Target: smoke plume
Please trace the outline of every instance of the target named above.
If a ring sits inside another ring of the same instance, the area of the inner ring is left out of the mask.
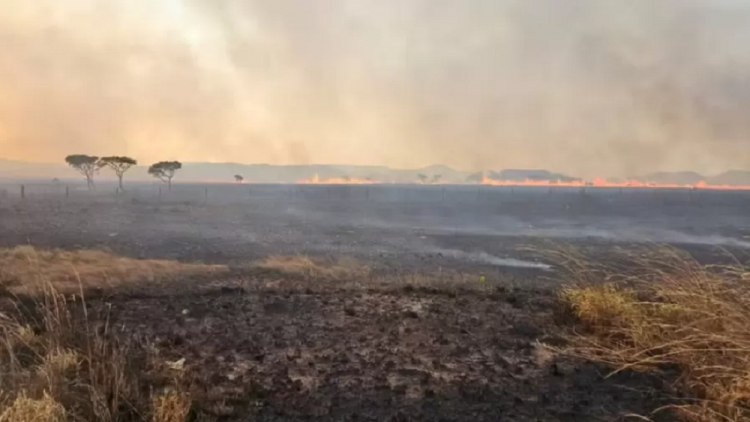
[[[471,0],[337,0],[315,1],[289,0],[112,0],[12,1],[0,15],[0,156],[37,161],[58,161],[72,153],[132,155],[144,162],[165,159],[258,162],[281,164],[342,163],[416,167],[440,162],[460,169],[543,168],[585,176],[624,176],[659,170],[695,170],[709,173],[750,166],[747,144],[750,134],[750,4],[737,0]]]

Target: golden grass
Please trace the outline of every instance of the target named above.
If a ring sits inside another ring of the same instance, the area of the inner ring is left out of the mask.
[[[750,421],[750,285],[745,268],[739,265],[723,267],[703,267],[680,252],[662,249],[651,255],[634,254],[623,257],[617,269],[593,264],[588,271],[579,259],[570,260],[571,284],[560,292],[561,302],[578,323],[575,329],[566,333],[571,345],[559,351],[567,354],[610,365],[614,372],[629,370],[659,372],[668,368],[677,368],[679,373],[675,393],[686,398],[664,408],[674,410],[687,420],[698,422],[714,422]],[[591,283],[592,275],[607,283]]]
[[[64,421],[127,422],[138,420],[157,422],[184,422],[191,405],[180,380],[172,379],[170,394],[151,400],[150,372],[159,372],[160,364],[151,361],[149,345],[119,341],[107,324],[94,328],[92,308],[85,303],[86,284],[99,286],[103,282],[134,282],[218,270],[222,267],[185,264],[169,261],[133,260],[98,251],[41,251],[31,248],[0,249],[0,266],[4,280],[14,279],[33,299],[31,312],[0,313],[0,422],[60,422]],[[110,320],[106,306],[95,319],[100,323]],[[76,297],[65,293],[76,280]],[[11,296],[2,300],[20,300]]]
[[[187,420],[191,407],[191,399],[186,393],[170,389],[152,397],[152,422],[183,422]]]
[[[80,250],[70,251],[57,249],[41,250],[28,245],[18,247],[0,249],[0,283],[12,292],[19,293],[33,290],[48,283],[53,284],[58,291],[68,290],[77,291],[81,284],[84,288],[93,287],[111,287],[142,282],[162,281],[185,276],[214,273],[227,270],[225,266],[184,263],[168,260],[142,260],[123,257],[105,251],[95,250]]]
[[[64,422],[66,417],[65,409],[48,394],[45,393],[40,399],[31,399],[22,393],[18,395],[12,403],[0,413],[0,422]]]
[[[86,310],[85,303],[68,303],[65,296],[48,287],[38,298],[37,308],[42,320],[36,330],[20,321],[7,319],[0,329],[0,378],[3,382],[3,394],[0,403],[0,422],[55,422],[67,420],[99,422],[121,422],[136,420],[149,420],[144,415],[152,415],[151,422],[185,422],[190,408],[189,398],[175,384],[169,394],[150,400],[143,379],[153,364],[148,364],[148,349],[119,342],[108,334],[108,326],[102,331],[90,329],[85,311],[82,321],[70,311],[77,306]]]
[[[276,271],[283,274],[310,277],[326,278],[339,280],[366,276],[370,273],[370,269],[352,258],[341,258],[332,261],[316,260],[304,255],[298,255],[294,256],[271,256],[257,264],[257,267],[262,269]]]

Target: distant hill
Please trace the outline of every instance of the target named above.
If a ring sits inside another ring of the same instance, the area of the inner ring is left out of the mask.
[[[45,163],[32,163],[19,161],[0,159],[0,179],[5,178],[23,179],[32,178],[59,178],[76,177],[76,173],[63,163],[59,164]]]
[[[700,182],[705,182],[711,185],[750,185],[750,171],[732,170],[713,176],[707,176],[694,172],[687,171],[679,172],[658,172],[634,178],[637,180],[645,182],[652,182],[668,184],[690,185],[694,185]]]
[[[534,169],[530,170],[518,169],[505,169],[498,172],[492,171],[479,172],[471,174],[467,177],[467,181],[472,182],[480,182],[484,174],[488,179],[493,180],[513,181],[536,180],[563,181],[578,181],[582,179],[544,170]]]
[[[234,175],[242,175],[246,182],[266,183],[281,182],[293,182],[309,179],[315,176],[322,180],[330,178],[367,178],[384,182],[407,183],[417,182],[420,174],[431,180],[438,176],[441,181],[452,183],[463,183],[469,173],[453,169],[444,165],[435,165],[417,169],[395,169],[384,166],[327,165],[286,165],[185,162],[175,179],[177,183],[181,181],[200,182],[234,182]],[[78,173],[63,163],[33,163],[0,159],[0,180],[19,180],[23,179],[48,180],[55,178],[62,180],[78,180],[82,178]],[[126,179],[134,181],[151,181],[155,180],[147,173],[147,166],[138,165],[126,172]],[[115,180],[114,175],[106,169],[102,169],[97,177],[100,180]]]
[[[234,175],[242,175],[245,181],[251,183],[271,183],[278,182],[287,183],[310,179],[316,175],[321,180],[332,178],[368,178],[377,181],[399,183],[412,183],[420,181],[420,175],[425,176],[426,180],[438,180],[448,183],[479,183],[484,175],[493,180],[520,181],[527,180],[577,181],[582,179],[576,177],[541,169],[506,169],[498,171],[468,172],[453,169],[444,165],[435,165],[414,169],[396,169],[385,166],[334,165],[317,164],[313,165],[283,165],[193,162],[185,162],[175,179],[176,182],[219,182],[234,183]],[[32,181],[51,181],[55,178],[64,181],[83,181],[82,176],[62,162],[58,163],[33,163],[14,160],[0,159],[0,180],[11,181],[27,180]],[[691,185],[704,181],[710,184],[725,185],[750,185],[750,171],[731,170],[712,177],[708,177],[695,172],[658,172],[634,178],[641,181],[672,184]],[[141,182],[156,182],[147,172],[147,166],[141,165],[133,168],[126,174],[126,180]],[[102,169],[97,180],[112,181],[116,180],[114,174],[106,169]]]
[[[707,177],[698,173],[689,171],[683,171],[681,172],[658,172],[635,178],[635,180],[643,182],[653,182],[663,184],[694,185],[702,181],[707,181]]]
[[[513,169],[505,169],[507,170],[502,170],[493,177],[502,180],[522,181],[525,180],[539,180],[562,181],[568,182],[571,181],[578,181],[582,179],[558,173],[556,173],[545,170],[535,170]]]
[[[750,185],[750,171],[731,170],[712,177],[708,178],[707,183],[717,185],[743,185],[747,186]]]

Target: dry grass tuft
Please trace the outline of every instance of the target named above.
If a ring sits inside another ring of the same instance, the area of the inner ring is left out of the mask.
[[[632,323],[634,319],[639,317],[640,309],[633,305],[637,302],[632,290],[617,287],[608,283],[603,285],[582,287],[563,288],[561,292],[561,299],[570,306],[570,311],[583,323],[589,327],[619,326]]]
[[[562,303],[578,323],[576,329],[567,334],[571,345],[560,352],[609,365],[617,372],[628,370],[659,372],[676,368],[679,373],[675,393],[685,398],[665,408],[675,410],[687,420],[698,422],[715,422],[750,421],[750,285],[745,268],[739,265],[727,267],[703,267],[680,252],[660,248],[652,254],[633,254],[622,257],[615,269],[593,264],[589,270],[580,265],[584,261],[577,258],[569,262],[574,285],[561,290]],[[590,283],[593,276],[607,283]],[[589,279],[582,281],[581,274],[585,274]]]
[[[51,396],[45,393],[40,399],[31,399],[22,393],[16,397],[14,401],[4,410],[0,414],[0,422],[64,422],[66,418],[66,412],[62,405],[54,400]]]
[[[138,261],[118,258],[104,252],[84,251],[77,253],[37,251],[29,248],[18,248],[0,253],[0,258],[11,267],[3,267],[3,276],[28,277],[39,274],[37,283],[22,281],[27,296],[13,296],[1,298],[4,311],[0,313],[0,378],[2,382],[0,396],[0,422],[56,422],[60,421],[125,422],[147,420],[146,415],[154,415],[154,422],[184,422],[191,404],[181,390],[180,380],[174,379],[169,383],[173,392],[158,401],[151,401],[149,380],[158,378],[158,364],[151,361],[149,345],[127,337],[117,338],[109,325],[109,306],[97,307],[86,304],[84,278],[93,284],[115,274],[119,281],[134,281],[148,275],[162,277],[199,271],[212,271],[213,267],[187,265],[165,261]],[[64,294],[71,273],[82,278],[76,287],[76,295]],[[115,265],[113,271],[106,267],[110,264]]]
[[[153,422],[185,422],[190,406],[187,396],[175,384],[170,393],[151,401],[147,392],[151,388],[146,382],[150,368],[148,345],[124,343],[109,334],[111,330],[106,326],[98,330],[91,329],[87,305],[81,302],[67,303],[66,296],[56,292],[50,285],[38,298],[36,306],[41,319],[34,328],[24,322],[8,319],[0,328],[0,377],[4,393],[0,405],[0,422],[79,420],[97,422],[126,422],[145,419],[141,415],[154,414]]]
[[[271,256],[260,262],[257,266],[262,269],[276,271],[284,274],[308,277],[326,278],[340,280],[367,276],[371,272],[368,267],[351,258],[341,258],[332,261],[316,260],[304,255],[299,255],[295,256]]]
[[[84,287],[108,287],[143,282],[163,281],[178,277],[218,272],[226,270],[226,266],[182,263],[168,260],[140,260],[118,256],[106,251],[94,250],[80,250],[70,251],[57,249],[41,250],[28,245],[18,247],[0,249],[0,285],[15,293],[26,293],[29,289],[34,290],[48,283],[53,284],[58,291],[77,291],[80,284]]]
[[[191,407],[191,399],[186,393],[170,389],[152,397],[152,422],[183,422],[187,420]]]

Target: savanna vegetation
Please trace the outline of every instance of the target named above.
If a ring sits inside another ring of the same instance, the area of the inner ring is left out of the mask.
[[[124,190],[123,179],[126,172],[138,164],[137,160],[126,156],[111,156],[101,157],[82,154],[69,155],[65,159],[66,163],[85,177],[89,189],[95,189],[94,178],[102,168],[107,168],[114,172],[118,180],[118,186],[120,190]],[[168,184],[171,190],[171,184],[177,170],[182,169],[182,164],[177,161],[163,161],[151,165],[147,170],[150,175]]]

